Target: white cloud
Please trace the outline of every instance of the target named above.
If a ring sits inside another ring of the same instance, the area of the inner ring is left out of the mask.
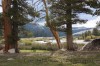
[[[100,21],[100,16],[99,16],[96,18],[88,21],[84,24],[76,24],[72,26],[74,27],[81,27],[94,28],[95,27],[97,22]]]
[[[96,27],[96,24],[99,20],[100,22],[100,16],[96,17],[94,19],[94,16],[92,20],[92,17],[90,21],[89,19],[86,23],[82,24],[74,24],[73,27],[83,27],[92,28]],[[42,22],[38,22],[38,24],[43,26],[46,22],[44,21],[40,21]]]
[[[96,17],[94,18],[96,19],[92,19],[88,21],[84,24],[74,24],[73,27],[83,27],[92,28],[96,27],[96,24],[99,20],[100,22],[100,16]],[[38,22],[38,24],[43,26],[46,22],[44,21],[40,21],[42,22]]]
[[[2,8],[0,6],[0,12],[2,12]]]

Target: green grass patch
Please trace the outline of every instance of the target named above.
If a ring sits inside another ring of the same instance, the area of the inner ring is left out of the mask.
[[[42,52],[39,50],[36,52],[40,52],[40,53],[36,53],[31,56],[25,56],[26,54],[24,55],[20,54],[22,55],[18,54],[19,55],[13,54],[15,55],[12,54],[8,55],[10,54],[4,55],[0,55],[0,66],[100,66],[100,56],[99,58],[100,54],[100,53],[94,52],[68,52],[70,53],[66,52],[68,55],[58,56],[53,57],[55,56],[46,55],[49,53],[41,53]],[[6,60],[10,58],[13,58],[13,60]],[[28,49],[27,52],[29,52]],[[30,55],[31,54],[27,53],[28,54]],[[22,50],[25,51],[27,50]]]
[[[20,50],[20,52],[49,52],[51,51],[43,50]]]

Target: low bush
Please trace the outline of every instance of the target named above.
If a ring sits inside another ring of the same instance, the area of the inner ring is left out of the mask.
[[[22,43],[27,46],[33,45],[32,44],[33,41],[32,40],[24,39],[25,40],[20,40],[19,43]]]
[[[31,50],[32,47],[30,46],[26,46],[22,45],[24,46],[19,46],[19,49],[22,50]]]
[[[91,35],[91,39],[95,39],[96,37],[97,36]]]
[[[91,36],[87,36],[85,40],[86,41],[90,41],[91,40]]]
[[[56,45],[54,44],[50,44],[46,43],[48,44],[33,44],[31,50],[57,50],[58,49]]]
[[[41,44],[29,41],[23,41],[25,42],[21,44],[20,42],[19,45],[19,49],[22,50],[58,50],[58,48],[56,44],[46,43],[48,44]]]

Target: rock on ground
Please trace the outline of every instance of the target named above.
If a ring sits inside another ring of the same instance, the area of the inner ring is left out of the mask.
[[[11,53],[15,53],[15,49],[11,48],[13,49],[9,49],[8,52]],[[0,53],[4,53],[3,48],[1,51],[0,49]]]
[[[99,39],[95,39],[89,43],[84,46],[83,46],[82,50],[85,51],[100,51],[100,37]]]
[[[11,49],[9,49],[8,52],[11,53],[15,53],[15,49],[13,48]]]

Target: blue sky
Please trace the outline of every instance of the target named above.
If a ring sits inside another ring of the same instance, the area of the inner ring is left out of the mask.
[[[79,14],[79,17],[82,19],[87,19],[88,21],[86,23],[82,24],[74,24],[73,27],[83,27],[92,28],[96,27],[96,24],[99,20],[100,22],[100,16],[95,16],[83,14]],[[39,23],[40,25],[44,25],[45,21],[40,21]]]
[[[82,19],[87,19],[88,21],[84,24],[74,24],[73,27],[80,27],[83,26],[81,27],[94,28],[96,25],[97,21],[100,21],[100,16],[94,16],[85,14],[81,13],[83,14],[79,14],[79,17]],[[42,21],[39,22],[40,25],[44,25],[46,22],[42,20]],[[95,11],[92,7],[91,9],[94,11]],[[91,8],[89,7],[87,6],[87,8]],[[41,8],[40,6],[39,8]]]
[[[82,19],[87,19],[88,21],[84,24],[78,24],[72,25],[76,27],[82,27],[80,26],[84,27],[93,28],[95,27],[97,22],[100,21],[100,16],[95,16],[83,14],[81,14],[78,16]]]
[[[84,24],[74,24],[73,27],[83,27],[94,28],[96,25],[97,21],[100,21],[100,16],[93,16],[84,14],[80,14],[79,17],[83,19],[87,19],[88,21]],[[45,21],[41,20],[43,21],[39,21],[40,26],[41,25],[44,25]],[[2,8],[0,6],[0,12],[2,12]],[[1,0],[0,0],[0,4],[1,4]]]

